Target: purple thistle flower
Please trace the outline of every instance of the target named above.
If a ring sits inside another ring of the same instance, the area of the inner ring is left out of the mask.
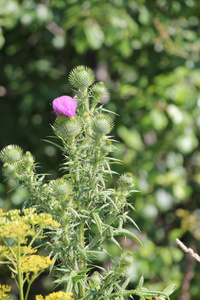
[[[70,97],[71,96],[64,96],[66,95],[59,97],[55,99],[54,99],[52,103],[54,112],[58,115],[62,114],[68,116],[70,118],[75,115],[77,106],[77,101]]]

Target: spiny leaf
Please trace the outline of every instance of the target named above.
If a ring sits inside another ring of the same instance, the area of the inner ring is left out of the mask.
[[[125,218],[128,220],[140,231],[139,227],[138,226],[132,218],[126,215]]]
[[[176,287],[176,285],[172,284],[168,286],[163,290],[163,294],[164,293],[169,296],[170,295],[173,293]]]
[[[102,221],[97,213],[93,212],[95,213],[92,213],[93,219],[94,217],[95,224],[96,224],[100,234],[102,235],[103,232],[102,227]]]
[[[61,146],[49,140],[43,139],[42,141],[46,142],[58,148],[62,151],[65,151],[64,147]]]
[[[117,116],[120,116],[118,114],[112,111],[108,110],[104,108],[102,108],[102,112],[103,111],[113,114]]]
[[[125,229],[118,229],[114,231],[114,235],[121,235],[128,236],[134,239],[141,245],[142,245],[140,240],[139,240],[135,234]]]
[[[113,237],[111,237],[111,239],[121,250],[121,247],[117,240]]]
[[[145,277],[141,276],[138,283],[137,288],[137,290],[139,290],[143,287],[144,279],[144,278]]]

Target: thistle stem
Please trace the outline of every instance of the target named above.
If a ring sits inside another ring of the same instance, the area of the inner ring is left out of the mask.
[[[84,223],[81,223],[79,229],[79,245],[82,250],[84,247]],[[79,259],[79,270],[85,270],[86,268],[87,263],[85,258],[82,255]],[[85,297],[85,289],[83,285],[82,285],[80,281],[79,284],[79,299],[81,299]]]
[[[87,112],[88,114],[89,110],[89,101],[87,93],[87,89],[86,87],[83,91],[83,95],[84,99],[83,98],[85,108],[85,112]]]

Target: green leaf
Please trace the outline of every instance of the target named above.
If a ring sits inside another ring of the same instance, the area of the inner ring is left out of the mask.
[[[91,23],[90,19],[87,20],[90,20],[86,23],[89,23],[85,26],[84,27],[86,37],[88,42],[91,47],[91,48],[95,49],[99,49],[102,45],[104,41],[104,35],[103,31],[102,31],[100,26],[95,22]]]
[[[121,247],[117,240],[113,237],[111,237],[111,239],[121,250]]]
[[[108,110],[104,108],[102,108],[102,112],[103,111],[113,114],[117,116],[119,116],[119,114],[118,114],[113,111]]]
[[[170,295],[173,293],[176,288],[176,285],[172,284],[168,286],[163,290],[163,294],[164,293],[169,296]]]
[[[102,227],[102,222],[98,214],[96,213],[92,213],[92,215],[94,219],[95,224],[96,224],[100,234],[101,236],[103,232]]]
[[[125,229],[118,229],[114,231],[114,235],[121,235],[128,236],[134,239],[141,245],[142,245],[140,240],[139,240],[135,234]]]
[[[144,277],[142,276],[141,276],[138,283],[137,288],[137,290],[141,290],[141,289],[143,286],[144,281]]]
[[[126,288],[128,285],[130,281],[130,277],[129,279],[128,277],[122,285],[122,288],[125,289],[126,289]]]
[[[140,231],[140,229],[133,219],[130,217],[126,215],[125,218],[128,220]]]
[[[82,195],[85,191],[86,190],[85,186],[83,186],[80,191],[77,198],[77,202],[78,202]]]
[[[85,275],[84,274],[82,275],[77,275],[73,277],[73,281],[75,282],[80,280],[83,279],[84,279]]]
[[[65,151],[64,147],[61,146],[49,140],[44,139],[41,141],[44,141],[58,148],[62,151]]]

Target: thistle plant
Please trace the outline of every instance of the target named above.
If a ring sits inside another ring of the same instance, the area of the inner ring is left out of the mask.
[[[55,221],[59,222],[60,227],[49,233],[51,241],[46,243],[51,247],[51,256],[57,263],[51,270],[57,277],[54,283],[63,284],[65,293],[73,293],[75,299],[89,299],[93,300],[122,299],[133,298],[135,294],[140,300],[151,299],[170,299],[169,295],[174,291],[174,284],[162,291],[149,291],[143,287],[143,276],[139,282],[137,288],[133,290],[126,290],[130,279],[126,277],[126,271],[134,262],[134,252],[124,250],[118,260],[113,263],[109,269],[93,265],[95,260],[101,253],[106,253],[105,242],[109,241],[114,243],[121,249],[118,239],[119,236],[129,237],[135,239],[137,243],[141,245],[139,238],[132,232],[126,229],[126,223],[130,222],[139,230],[138,226],[129,215],[129,211],[135,209],[129,200],[129,196],[138,190],[134,189],[135,179],[132,173],[126,173],[119,176],[111,169],[111,164],[120,162],[108,155],[114,150],[112,133],[113,123],[113,113],[107,110],[99,103],[102,97],[106,95],[107,89],[103,82],[95,82],[95,77],[92,70],[83,66],[78,66],[69,74],[69,80],[75,94],[73,98],[65,95],[55,99],[52,104],[56,117],[52,127],[55,137],[46,141],[62,151],[64,160],[60,166],[64,176],[47,182],[45,175],[36,174],[36,166],[34,158],[29,151],[24,154],[19,146],[11,145],[4,148],[1,153],[1,159],[4,164],[4,173],[7,178],[12,178],[27,189],[29,196],[23,207],[34,207],[37,211],[50,214]],[[108,176],[118,176],[116,188],[107,188],[106,183]]]

